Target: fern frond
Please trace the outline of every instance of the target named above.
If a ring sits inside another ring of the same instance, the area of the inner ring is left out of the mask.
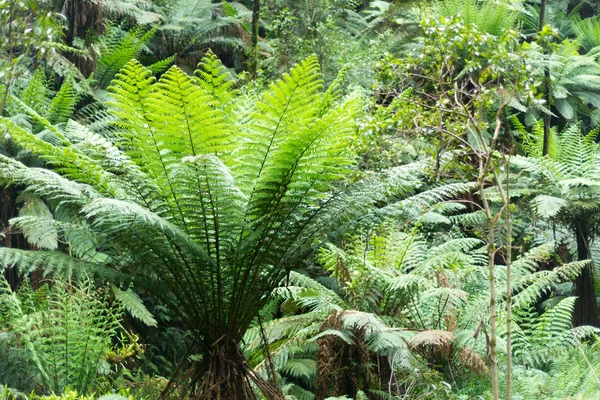
[[[74,79],[73,75],[68,75],[62,85],[48,106],[47,115],[48,121],[53,124],[65,123],[73,113],[76,105],[79,100],[81,95],[74,87]]]
[[[142,50],[152,38],[157,30],[154,29],[145,30],[140,28],[134,28],[124,33],[116,27],[109,27],[106,37],[101,41],[100,56],[97,61],[96,80],[100,88],[107,88],[111,81],[116,75],[129,61],[138,57]]]
[[[195,74],[198,80],[199,86],[216,99],[219,106],[227,105],[231,100],[234,94],[233,90],[236,82],[232,76],[218,58],[209,50],[199,64]]]
[[[112,290],[116,298],[125,310],[132,316],[146,325],[155,327],[157,326],[157,322],[153,315],[148,310],[138,295],[130,289],[124,291],[113,285],[111,285]]]
[[[25,275],[35,271],[42,271],[45,276],[52,274],[58,276],[67,277],[72,276],[77,278],[85,276],[91,273],[96,273],[99,275],[106,275],[106,270],[102,264],[85,261],[74,258],[60,251],[29,251],[2,247],[0,250],[0,264],[4,267],[15,267],[21,274]]]

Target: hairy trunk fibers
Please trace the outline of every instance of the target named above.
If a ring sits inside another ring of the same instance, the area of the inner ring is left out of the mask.
[[[596,297],[595,287],[591,267],[586,267],[576,279],[575,282],[577,300],[575,304],[574,317],[574,325],[577,326],[585,325],[600,326],[600,314]],[[576,227],[577,245],[577,253],[579,261],[591,259],[591,253],[589,247],[589,238],[584,227]]]
[[[328,335],[318,339],[317,370],[317,387],[315,395],[315,400],[322,400],[331,396],[340,396],[347,395],[353,399],[359,390],[367,391],[378,380],[372,374],[370,368],[372,357],[363,340],[364,331],[359,329],[355,331],[356,344],[350,345],[336,336]],[[341,329],[343,312],[335,312],[321,326],[321,332],[331,329]]]
[[[23,235],[11,229],[9,224],[9,220],[18,215],[18,208],[16,202],[18,192],[13,188],[0,189],[0,247],[27,249],[29,247]],[[13,289],[17,288],[21,282],[19,275],[14,268],[8,268],[3,271],[5,277]],[[41,273],[37,271],[33,271],[31,278],[35,288],[36,282],[41,279]]]
[[[61,12],[67,19],[68,27],[65,40],[68,45],[73,46],[75,40],[78,38],[89,41],[89,34],[102,34],[105,30],[105,26],[100,2],[94,1],[66,0],[63,5]],[[66,53],[66,57],[76,65],[83,75],[87,77],[94,72],[96,67],[95,52],[90,51],[88,56],[83,57],[77,54]]]
[[[178,384],[173,379],[161,395],[161,399],[169,399],[174,398],[198,400],[235,400],[258,399],[257,392],[261,393],[269,400],[283,400],[284,396],[274,387],[256,373],[250,369],[244,356],[236,342],[228,343],[220,343],[213,345],[212,350],[204,355],[204,360],[193,364],[178,380],[182,383]]]

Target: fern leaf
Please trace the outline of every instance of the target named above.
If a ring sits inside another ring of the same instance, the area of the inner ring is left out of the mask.
[[[153,315],[148,310],[138,295],[130,289],[124,291],[113,285],[111,285],[112,290],[116,298],[127,312],[128,312],[135,318],[146,325],[155,327],[157,326],[157,322]]]

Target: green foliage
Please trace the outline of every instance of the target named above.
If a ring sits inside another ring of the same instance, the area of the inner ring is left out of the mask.
[[[135,398],[132,396],[126,396],[118,394],[108,394],[103,396],[97,397],[94,395],[87,396],[81,395],[76,391],[66,391],[61,395],[39,396],[32,395],[29,400],[97,400],[132,400]]]
[[[99,87],[103,89],[106,89],[114,77],[130,60],[138,57],[143,49],[150,41],[156,32],[154,29],[146,30],[148,29],[137,28],[124,32],[115,26],[110,26],[106,35],[100,42],[100,56],[97,61],[97,68],[95,78]],[[162,72],[156,65],[153,70],[155,72]]]
[[[78,102],[88,93],[87,82],[79,79],[75,73],[70,73],[64,77],[63,83],[56,92],[52,80],[47,78],[42,68],[38,68],[24,87],[20,90],[15,90],[15,95],[9,97],[8,110],[12,119],[20,125],[30,126],[35,133],[41,132],[51,124],[60,124],[65,123],[74,115]],[[20,117],[24,117],[28,124],[20,122]]]
[[[549,57],[537,55],[532,51],[530,59],[533,66],[541,66],[550,70],[550,77],[551,83],[550,87],[552,103],[561,116],[568,120],[577,120],[577,114],[588,115],[592,115],[592,123],[597,125],[598,119],[592,114],[592,109],[600,106],[600,81],[597,77],[600,73],[600,67],[594,54],[579,54],[579,42],[566,40],[561,43],[552,47],[552,51]],[[542,80],[543,70],[538,70],[537,75],[539,80]]]
[[[478,240],[457,238],[438,246],[431,246],[417,231],[406,233],[385,224],[373,234],[349,236],[345,239],[343,249],[330,244],[322,248],[318,258],[335,281],[334,290],[328,289],[320,283],[303,275],[291,273],[284,287],[275,290],[274,295],[283,301],[279,307],[285,316],[265,323],[263,336],[258,326],[249,330],[245,337],[245,350],[259,371],[268,371],[269,362],[264,351],[264,339],[269,345],[269,351],[278,374],[296,390],[299,386],[310,389],[314,385],[315,377],[328,361],[319,358],[313,346],[317,344],[319,351],[328,351],[332,343],[338,343],[335,350],[352,357],[352,349],[363,349],[385,360],[407,380],[391,390],[399,395],[416,380],[411,371],[419,370],[423,355],[421,351],[433,345],[433,351],[425,357],[436,357],[437,348],[452,344],[454,338],[452,333],[467,299],[467,293],[458,288],[447,287],[444,282],[467,280],[477,268],[485,264],[485,257],[477,248],[482,243]],[[439,362],[460,362],[461,356],[470,361],[469,368],[482,368],[483,364],[479,355],[471,350],[460,349],[463,344],[457,344],[457,359],[435,359]],[[358,388],[388,392],[387,385],[363,382]],[[317,360],[317,372],[306,375],[307,357]],[[438,343],[439,337],[450,338]],[[437,275],[437,283],[430,278]],[[424,332],[417,336],[415,330]]]
[[[28,252],[0,249],[5,266],[16,265],[23,268],[44,264],[74,267],[78,264],[99,272],[106,264],[129,266],[125,272],[176,310],[206,351],[215,340],[224,335],[230,338],[227,342],[238,341],[264,302],[264,295],[279,283],[289,268],[306,255],[314,238],[345,215],[356,198],[333,190],[354,164],[350,145],[354,132],[351,118],[357,112],[358,98],[326,104],[317,59],[310,57],[269,88],[241,125],[235,125],[232,109],[225,106],[229,84],[220,66],[209,59],[202,65],[203,73],[220,78],[200,83],[173,66],[156,82],[150,72],[134,60],[127,64],[110,87],[112,112],[118,119],[118,147],[73,123],[64,128],[48,125],[57,141],[45,141],[6,120],[2,121],[18,144],[43,158],[57,172],[29,169],[17,161],[1,157],[3,182],[23,185],[46,200],[64,237],[71,219],[82,222],[79,228],[96,249],[72,251],[70,256],[57,252]],[[148,315],[133,308],[134,316],[148,319]],[[49,220],[37,218],[40,230]]]
[[[199,61],[208,49],[227,51],[238,56],[248,51],[249,45],[248,34],[244,28],[248,25],[243,22],[249,15],[248,10],[239,2],[214,2],[210,0],[178,0],[166,2],[162,10],[163,19],[157,27],[157,40],[150,47],[159,58],[164,59],[174,55],[186,64],[193,60]]]
[[[573,27],[578,40],[583,48],[588,52],[591,52],[596,47],[600,46],[600,25],[597,17],[593,18],[589,18],[576,22]]]
[[[68,49],[60,41],[60,33],[62,28],[59,17],[49,11],[49,4],[44,1],[27,0],[18,2],[5,1],[0,4],[0,37],[7,46],[3,46],[1,52],[2,56],[2,64],[7,61],[7,53],[11,51],[10,44],[15,57],[21,55],[30,55],[36,58],[44,58],[55,48]],[[8,71],[3,70],[3,75]]]
[[[146,325],[155,327],[157,326],[157,322],[153,315],[147,309],[138,295],[133,290],[129,289],[125,291],[121,290],[113,285],[112,288],[115,298],[130,315]]]
[[[448,0],[444,1],[434,1],[435,12],[441,16],[448,17],[454,17],[459,16],[465,23],[475,25],[482,32],[498,36],[502,35],[506,30],[514,27],[519,14],[518,12],[521,5],[521,1],[510,1],[506,0],[494,1],[464,0]]]
[[[104,355],[112,348],[112,341],[120,327],[120,315],[118,309],[106,304],[107,299],[94,291],[91,282],[85,282],[78,286],[71,286],[59,281],[52,287],[44,286],[36,292],[29,289],[21,290],[17,293],[11,291],[6,281],[3,278],[0,302],[7,310],[6,322],[14,343],[27,349],[28,356],[38,369],[44,389],[56,393],[61,393],[67,388],[74,388],[83,394],[93,391],[95,381],[100,374],[106,374],[110,368]]]
[[[590,2],[481,0],[416,1],[344,0],[235,2],[200,0],[0,1],[0,185],[0,228],[0,264],[7,278],[0,281],[0,386],[0,398],[93,399],[157,399],[161,396],[204,398],[276,396],[271,384],[289,399],[340,398],[450,399],[495,398],[495,386],[512,385],[512,399],[598,398],[600,314],[597,307],[598,215],[599,148],[595,126],[599,116],[598,18]],[[260,5],[257,50],[253,45],[251,5]],[[243,69],[257,56],[258,65],[248,74]]]
[[[393,41],[392,35],[383,33],[388,28],[409,34],[407,27],[413,26],[412,31],[419,21],[415,11],[407,5],[393,5],[386,1],[371,1],[367,9],[358,11],[352,1],[340,0],[327,0],[304,3],[288,0],[275,0],[262,5],[261,17],[265,22],[265,36],[270,40],[260,48],[268,55],[261,64],[267,77],[277,76],[297,62],[315,52],[322,64],[324,79],[328,83],[334,80],[339,70],[349,65],[350,84],[365,88],[369,88],[373,81],[373,67],[379,56]],[[408,22],[398,29],[401,25],[400,15],[408,14],[407,18]],[[364,50],[369,49],[370,54]]]
[[[530,153],[531,157],[517,157],[513,160],[515,164],[533,174],[544,186],[544,191],[532,201],[539,214],[545,217],[556,218],[570,225],[577,224],[580,217],[592,224],[596,223],[590,219],[598,205],[596,175],[599,167],[598,146],[595,142],[597,131],[592,129],[586,136],[582,135],[580,125],[571,125],[554,138],[553,152],[546,158],[541,158],[539,150],[541,146],[540,125],[534,131],[535,136],[531,139],[526,139],[526,148]]]

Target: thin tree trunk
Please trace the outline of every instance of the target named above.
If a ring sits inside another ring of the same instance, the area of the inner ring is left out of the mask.
[[[548,155],[549,151],[550,140],[551,118],[551,114],[546,114],[544,117],[544,133],[542,155],[544,156]],[[550,86],[551,82],[550,71],[549,66],[546,66],[544,74],[544,97],[546,104],[546,106],[550,111],[551,107],[551,99]],[[548,0],[542,0],[540,8],[539,25],[538,30],[541,31],[545,25],[545,21],[547,12],[548,4]],[[544,49],[544,53],[548,53],[548,49]]]
[[[489,347],[490,369],[492,380],[492,391],[493,399],[495,400],[499,399],[498,371],[497,370],[498,366],[497,353],[496,349],[497,345],[497,326],[496,322],[497,318],[496,301],[497,297],[495,283],[495,263],[494,259],[495,255],[495,235],[494,231],[495,227],[495,223],[491,222],[487,225],[489,230],[488,237],[488,243],[487,248],[490,291],[490,332]]]
[[[14,63],[12,29],[13,24],[14,0],[11,0],[9,5],[8,28],[8,62],[10,67],[2,99],[0,102],[0,117],[3,115],[7,100],[14,72]]]
[[[551,114],[546,114],[544,117],[544,135],[543,144],[542,155],[545,156],[549,154],[550,139],[551,123]],[[550,90],[550,73],[548,68],[546,68],[544,82],[545,92],[545,100],[549,110],[550,110],[551,99]]]
[[[492,213],[490,205],[485,195],[485,184],[486,174],[488,171],[487,164],[481,156],[480,161],[478,182],[479,186],[479,192],[488,223],[487,244],[487,249],[490,292],[490,313],[489,317],[490,329],[489,344],[488,353],[490,361],[490,369],[493,400],[499,400],[498,373],[497,369],[498,365],[496,347],[497,345],[497,326],[496,322],[497,318],[496,302],[497,296],[495,282],[495,227],[497,219]]]
[[[512,378],[512,279],[511,275],[512,263],[512,226],[510,204],[510,194],[509,163],[507,159],[506,172],[506,184],[505,199],[504,203],[505,209],[506,239],[506,314],[506,355],[507,359],[506,380],[506,399],[511,400]]]
[[[478,179],[479,193],[487,221],[488,228],[487,239],[487,248],[490,290],[490,316],[489,320],[490,324],[489,350],[490,368],[493,400],[499,400],[498,364],[497,355],[497,297],[495,277],[495,256],[496,252],[495,241],[495,227],[501,213],[493,214],[490,203],[485,195],[485,184],[488,174],[492,173],[496,180],[500,192],[503,192],[502,187],[498,178],[496,168],[492,163],[493,158],[493,154],[496,149],[502,125],[501,116],[506,104],[502,104],[496,112],[495,125],[494,133],[489,146],[485,154],[479,157],[479,170]],[[481,132],[479,134],[483,144],[485,140]]]
[[[548,0],[542,0],[541,3],[540,8],[539,19],[539,23],[538,30],[542,30],[545,25],[545,23],[548,5]]]
[[[575,279],[575,289],[577,300],[575,304],[574,317],[574,326],[589,325],[600,327],[600,314],[596,297],[595,287],[591,267],[588,266],[582,270],[581,274]],[[591,259],[591,252],[589,248],[589,235],[586,234],[586,229],[580,226],[576,228],[577,244],[577,255],[579,261]]]
[[[252,52],[250,59],[249,69],[252,76],[256,76],[258,68],[258,46],[259,32],[260,10],[260,0],[253,0],[252,15],[252,32],[251,36]]]

